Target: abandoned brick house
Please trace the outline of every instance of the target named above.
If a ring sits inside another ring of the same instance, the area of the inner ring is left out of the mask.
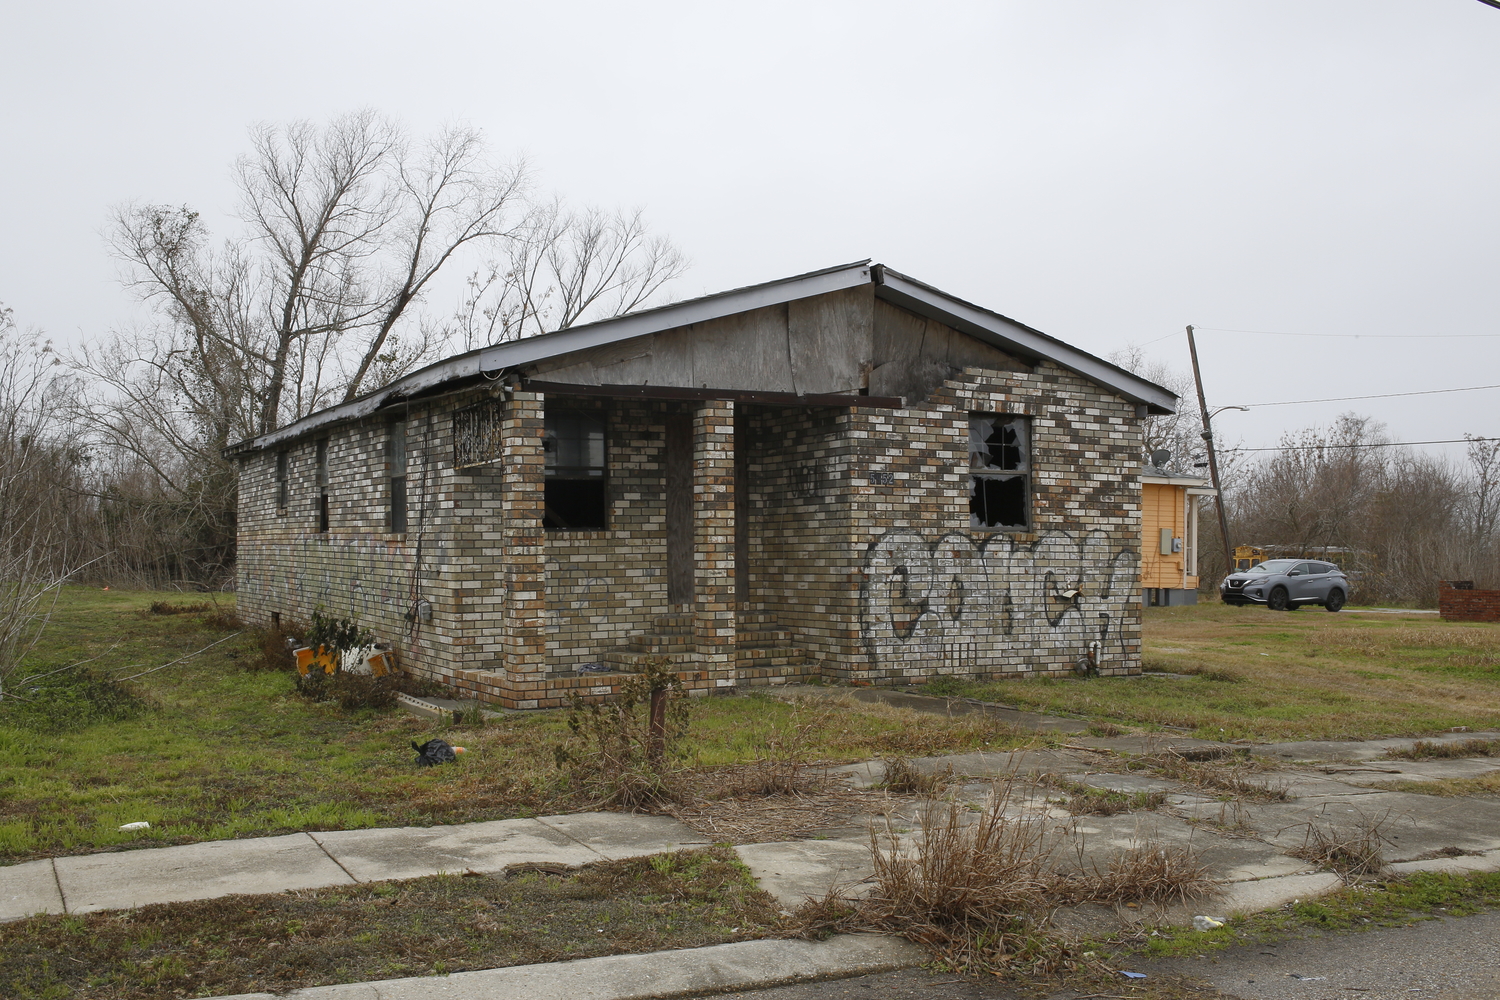
[[[307,618],[315,608],[356,618],[396,649],[403,667],[505,707],[555,707],[573,695],[609,696],[645,656],[671,656],[695,693],[821,677],[858,684],[905,683],[938,676],[1047,675],[1090,665],[1107,674],[1140,671],[1141,419],[1174,408],[1172,393],[1046,335],[867,261],[676,304],[459,355],[230,449],[240,468],[238,609],[249,622]]]

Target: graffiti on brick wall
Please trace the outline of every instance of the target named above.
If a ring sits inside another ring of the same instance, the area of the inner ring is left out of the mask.
[[[1104,670],[1134,665],[1140,647],[1122,626],[1136,621],[1131,602],[1138,603],[1137,552],[1113,544],[1106,532],[1093,531],[1079,535],[1051,530],[1032,543],[1018,543],[1006,534],[980,538],[955,531],[930,542],[914,530],[896,528],[874,541],[865,552],[860,634],[875,669],[915,674],[987,674],[1009,669],[1054,670],[1072,668],[1091,657]]]

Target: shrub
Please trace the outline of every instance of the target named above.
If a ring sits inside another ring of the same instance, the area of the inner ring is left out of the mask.
[[[678,798],[675,777],[680,768],[673,763],[689,723],[688,708],[680,678],[666,657],[645,659],[641,670],[622,685],[617,701],[587,704],[575,694],[568,717],[570,738],[556,749],[557,762],[576,791],[597,804],[633,809]]]

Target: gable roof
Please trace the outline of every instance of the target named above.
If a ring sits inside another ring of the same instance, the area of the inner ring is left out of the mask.
[[[361,418],[384,407],[427,394],[442,387],[535,362],[774,305],[864,285],[873,285],[875,297],[925,317],[937,320],[1032,364],[1047,359],[1080,375],[1157,414],[1173,414],[1177,400],[1176,394],[1106,361],[1016,321],[963,300],[868,259],[752,286],[748,286],[545,334],[485,347],[434,363],[352,401],[321,410],[275,430],[227,448],[226,456],[256,451],[327,426]]]

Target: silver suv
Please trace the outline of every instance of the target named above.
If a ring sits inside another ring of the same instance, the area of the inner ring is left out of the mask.
[[[1344,608],[1350,588],[1349,580],[1337,566],[1326,562],[1291,559],[1274,559],[1259,564],[1247,570],[1230,574],[1220,585],[1222,602],[1233,605],[1262,604],[1273,610],[1295,610],[1305,604],[1319,604],[1332,613]]]

